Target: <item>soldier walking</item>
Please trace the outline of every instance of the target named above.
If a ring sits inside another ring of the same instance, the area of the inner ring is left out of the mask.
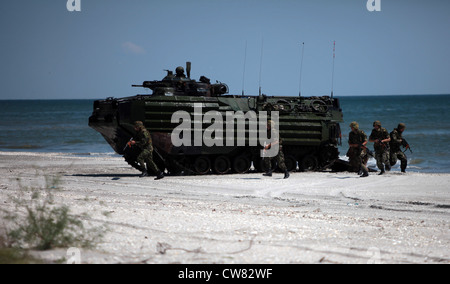
[[[278,137],[278,140],[273,141],[270,145],[266,145],[264,150],[268,150],[271,146],[278,144],[279,144],[279,149],[278,154],[274,157],[270,158],[268,157],[264,157],[264,162],[266,169],[266,173],[262,175],[271,177],[272,173],[271,160],[274,159],[278,162],[278,166],[285,174],[284,179],[288,179],[290,175],[285,164],[284,154],[282,150],[282,142],[275,124],[272,120],[268,120],[267,127],[269,133],[272,129],[272,133],[275,133],[275,137]]]
[[[156,180],[164,178],[164,175],[159,169],[156,165],[153,160],[153,151],[152,140],[150,134],[141,121],[135,121],[134,125],[136,133],[135,140],[128,142],[130,147],[133,146],[137,146],[141,151],[136,160],[141,167],[142,175],[139,177],[148,177],[148,170],[150,170],[157,174]],[[146,168],[145,163],[147,166]]]
[[[389,147],[389,143],[391,140],[390,136],[388,132],[385,128],[381,126],[381,122],[376,120],[373,124],[373,129],[369,138],[369,142],[374,142],[375,158],[377,162],[377,166],[381,171],[379,175],[385,174],[385,170],[390,172]]]
[[[401,162],[401,172],[405,173],[406,172],[407,162],[407,158],[405,154],[401,149],[400,146],[403,145],[403,140],[402,135],[405,129],[406,129],[406,125],[403,123],[399,123],[397,127],[390,134],[390,165],[393,166],[397,163],[398,158]]]
[[[366,148],[367,140],[367,136],[364,131],[359,129],[359,124],[355,121],[350,124],[351,131],[349,134],[349,141],[348,139],[349,149],[346,156],[350,158],[349,159],[350,165],[353,171],[363,174],[359,177],[368,177],[368,170],[364,162],[366,158],[367,154]]]

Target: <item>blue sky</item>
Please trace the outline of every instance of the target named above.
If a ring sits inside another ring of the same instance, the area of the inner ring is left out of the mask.
[[[337,96],[408,94],[450,94],[450,0],[380,0],[381,12],[369,12],[366,7],[367,0],[159,0],[81,0],[81,12],[68,12],[66,6],[67,0],[4,0],[0,8],[0,33],[1,37],[0,62],[0,99],[87,99],[129,96],[147,91],[130,87],[145,80],[157,80],[165,76],[164,69],[174,69],[188,61],[192,62],[191,77],[197,79],[202,75],[228,84],[231,94],[241,94],[243,85],[247,95],[257,95],[259,86],[261,46],[264,41],[261,79],[262,92],[270,95],[297,96],[299,89],[302,43],[305,42],[301,89],[304,96],[329,95],[331,90],[333,54],[333,41],[336,41],[334,92]],[[245,80],[243,84],[245,49],[246,45]]]

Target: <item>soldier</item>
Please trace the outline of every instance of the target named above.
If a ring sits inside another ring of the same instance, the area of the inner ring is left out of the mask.
[[[265,146],[265,150],[267,150],[273,145],[279,144],[279,149],[278,154],[274,157],[268,158],[270,157],[264,157],[264,162],[266,169],[266,173],[262,175],[270,177],[272,176],[272,172],[271,161],[272,159],[276,159],[278,166],[285,174],[284,179],[288,179],[290,175],[285,164],[284,155],[282,149],[282,142],[281,138],[277,134],[278,131],[274,122],[270,120],[268,120],[267,127],[268,132],[270,132],[273,128],[273,132],[275,133],[274,137],[278,137],[278,140],[276,140],[270,144],[269,144]]]
[[[362,173],[361,177],[368,177],[368,170],[364,163],[364,161],[367,155],[366,146],[367,142],[367,136],[364,131],[359,129],[359,125],[357,122],[353,122],[349,125],[352,131],[349,134],[349,139],[348,141],[349,145],[349,149],[347,155],[349,158],[350,165],[353,171]]]
[[[401,172],[405,173],[406,172],[407,162],[407,158],[403,151],[402,152],[400,147],[402,144],[403,139],[402,138],[403,131],[405,130],[406,126],[404,123],[399,123],[397,127],[390,134],[390,165],[393,166],[397,163],[398,158],[401,162]]]
[[[174,77],[181,78],[186,78],[185,74],[184,73],[184,68],[182,66],[178,66],[175,71],[176,71],[176,76]]]
[[[389,148],[389,142],[391,139],[388,132],[385,128],[381,127],[381,122],[376,120],[373,124],[373,129],[369,138],[369,142],[374,142],[375,158],[377,162],[377,166],[381,171],[379,175],[385,174],[385,170],[390,171]]]
[[[156,180],[164,178],[164,174],[160,171],[156,165],[153,160],[153,151],[152,140],[150,134],[141,121],[136,121],[134,124],[136,135],[135,137],[136,139],[129,142],[129,146],[137,146],[141,151],[136,160],[141,167],[142,175],[139,177],[144,177],[148,176],[148,172],[147,168],[157,174]],[[145,166],[146,163],[147,169]]]

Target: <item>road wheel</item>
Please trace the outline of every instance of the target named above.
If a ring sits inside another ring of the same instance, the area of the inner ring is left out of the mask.
[[[210,172],[211,168],[211,163],[209,158],[205,156],[198,156],[194,162],[194,168],[195,172],[201,175],[204,175]]]
[[[242,155],[235,157],[233,163],[233,171],[240,174],[248,172],[251,166],[251,162],[249,158],[243,155]]]
[[[258,167],[254,167],[259,171],[257,172],[267,172],[267,169],[263,158],[256,160],[257,166]],[[271,163],[271,167],[272,171],[275,171],[277,168],[277,164],[274,158],[273,160],[272,158]]]
[[[297,170],[297,161],[295,157],[291,155],[286,155],[285,159],[285,163],[286,167],[289,172],[292,172]]]
[[[313,155],[307,155],[301,160],[300,165],[300,169],[303,171],[314,171],[316,170],[318,166],[318,162],[317,158]]]
[[[220,174],[224,174],[228,173],[231,169],[231,164],[230,159],[226,156],[222,155],[222,156],[217,157],[214,162],[213,168],[215,173]]]

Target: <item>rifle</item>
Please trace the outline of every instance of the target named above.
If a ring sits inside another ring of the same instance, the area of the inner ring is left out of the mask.
[[[164,163],[165,165],[166,163],[166,161],[163,157],[159,152],[156,147],[153,147],[153,150]]]
[[[131,137],[129,141],[128,141],[123,149],[123,153],[129,146],[129,144],[132,140],[133,142],[133,137]]]
[[[414,152],[412,151],[410,146],[408,142],[403,138],[402,139],[401,145],[405,148],[405,151],[402,152],[404,153],[409,149],[412,154]]]
[[[387,143],[382,142],[383,139],[377,139],[376,142],[380,144],[380,145],[383,150],[387,150],[385,149],[389,150],[388,147],[389,149],[389,144]]]
[[[375,158],[374,153],[366,146],[361,143],[358,143],[359,147],[362,148],[366,149],[368,155],[374,158]]]

